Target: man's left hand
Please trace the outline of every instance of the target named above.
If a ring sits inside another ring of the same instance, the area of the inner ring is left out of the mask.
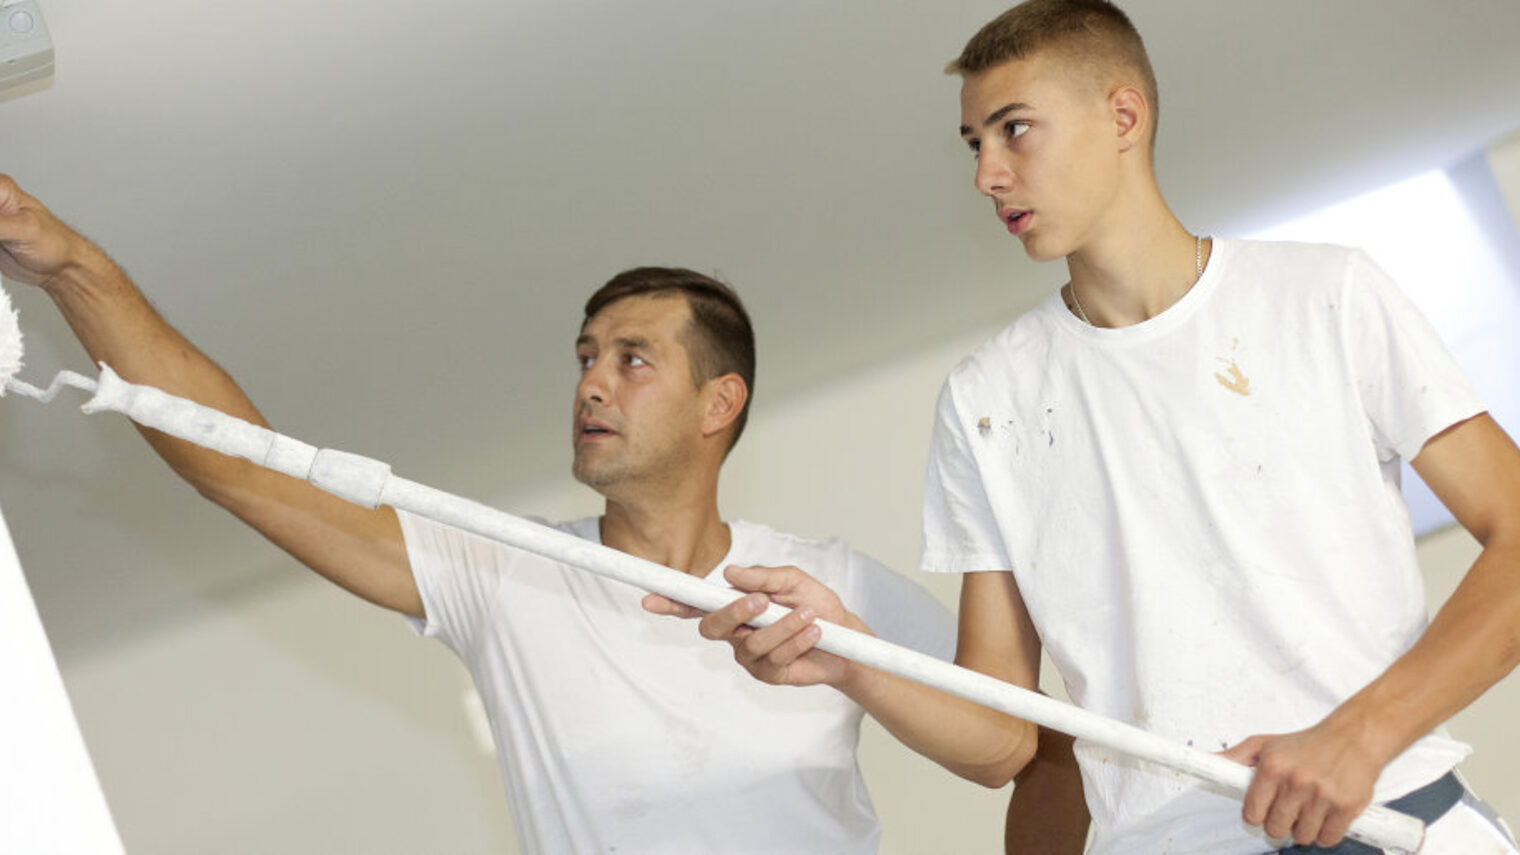
[[[1261,827],[1274,839],[1291,839],[1301,845],[1333,846],[1343,839],[1350,825],[1371,803],[1374,785],[1386,761],[1376,756],[1347,726],[1329,719],[1313,727],[1296,733],[1252,736],[1224,752],[1223,756],[1257,769],[1245,797],[1242,814],[1246,823]]]

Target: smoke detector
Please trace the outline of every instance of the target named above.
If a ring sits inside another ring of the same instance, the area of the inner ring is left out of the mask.
[[[54,62],[53,46],[40,9],[34,0],[18,0],[0,5],[0,95],[17,86],[45,78],[52,74]]]

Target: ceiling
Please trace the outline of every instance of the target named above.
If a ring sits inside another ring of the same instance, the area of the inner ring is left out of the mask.
[[[671,263],[719,273],[747,297],[760,335],[759,405],[1016,313],[1060,280],[1061,269],[1029,265],[970,187],[971,163],[957,137],[957,82],[938,70],[1003,2],[612,0],[329,0],[322,2],[195,0],[40,0],[58,53],[51,87],[0,103],[0,168],[115,255],[167,316],[235,375],[278,427],[303,439],[389,460],[400,474],[478,498],[562,474],[569,459],[565,412],[574,375],[571,343],[585,296],[618,269]],[[1204,232],[1239,233],[1427,168],[1452,164],[1520,125],[1520,5],[1510,0],[1136,1],[1125,4],[1148,41],[1164,96],[1158,171],[1183,222]],[[0,500],[60,656],[81,656],[268,577],[278,555],[177,482],[121,421],[10,399],[0,403]],[[88,368],[82,352],[41,294],[9,285],[28,335],[28,379],[41,382],[59,367]]]

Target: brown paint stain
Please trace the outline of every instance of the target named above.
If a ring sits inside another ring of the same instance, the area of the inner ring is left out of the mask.
[[[982,416],[977,425],[978,430],[983,436],[987,436],[990,432],[991,428],[991,424],[990,417]]]
[[[1234,360],[1229,360],[1228,377],[1224,374],[1215,372],[1214,377],[1224,388],[1243,396],[1250,396],[1250,381],[1242,372]]]

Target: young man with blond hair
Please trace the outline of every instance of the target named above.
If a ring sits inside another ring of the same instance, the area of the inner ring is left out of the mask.
[[[1166,205],[1151,163],[1158,105],[1154,79],[1140,37],[1121,10],[1102,0],[1030,0],[987,24],[949,69],[963,78],[961,134],[977,157],[975,185],[1033,260],[1066,260],[1070,282],[961,363],[949,376],[939,402],[925,497],[924,569],[963,574],[959,663],[1032,689],[1043,645],[1079,706],[1257,767],[1243,807],[1181,776],[1094,746],[1077,745],[1098,853],[1263,853],[1293,843],[1348,853],[1374,850],[1342,839],[1351,820],[1375,800],[1429,821],[1426,855],[1517,852],[1450,772],[1469,751],[1440,727],[1520,661],[1520,452],[1493,420],[1422,317],[1363,253],[1338,247],[1213,239],[1189,231]],[[1034,727],[813,650],[813,614],[860,628],[867,625],[798,568],[736,568],[732,582],[804,611],[762,631],[744,627],[764,595],[703,618],[702,634],[731,641],[740,662],[771,683],[830,683],[858,701],[905,742],[962,775],[996,786],[1020,770],[1035,748]],[[1407,459],[1484,551],[1428,626],[1408,515],[1398,493],[1398,460]]]

